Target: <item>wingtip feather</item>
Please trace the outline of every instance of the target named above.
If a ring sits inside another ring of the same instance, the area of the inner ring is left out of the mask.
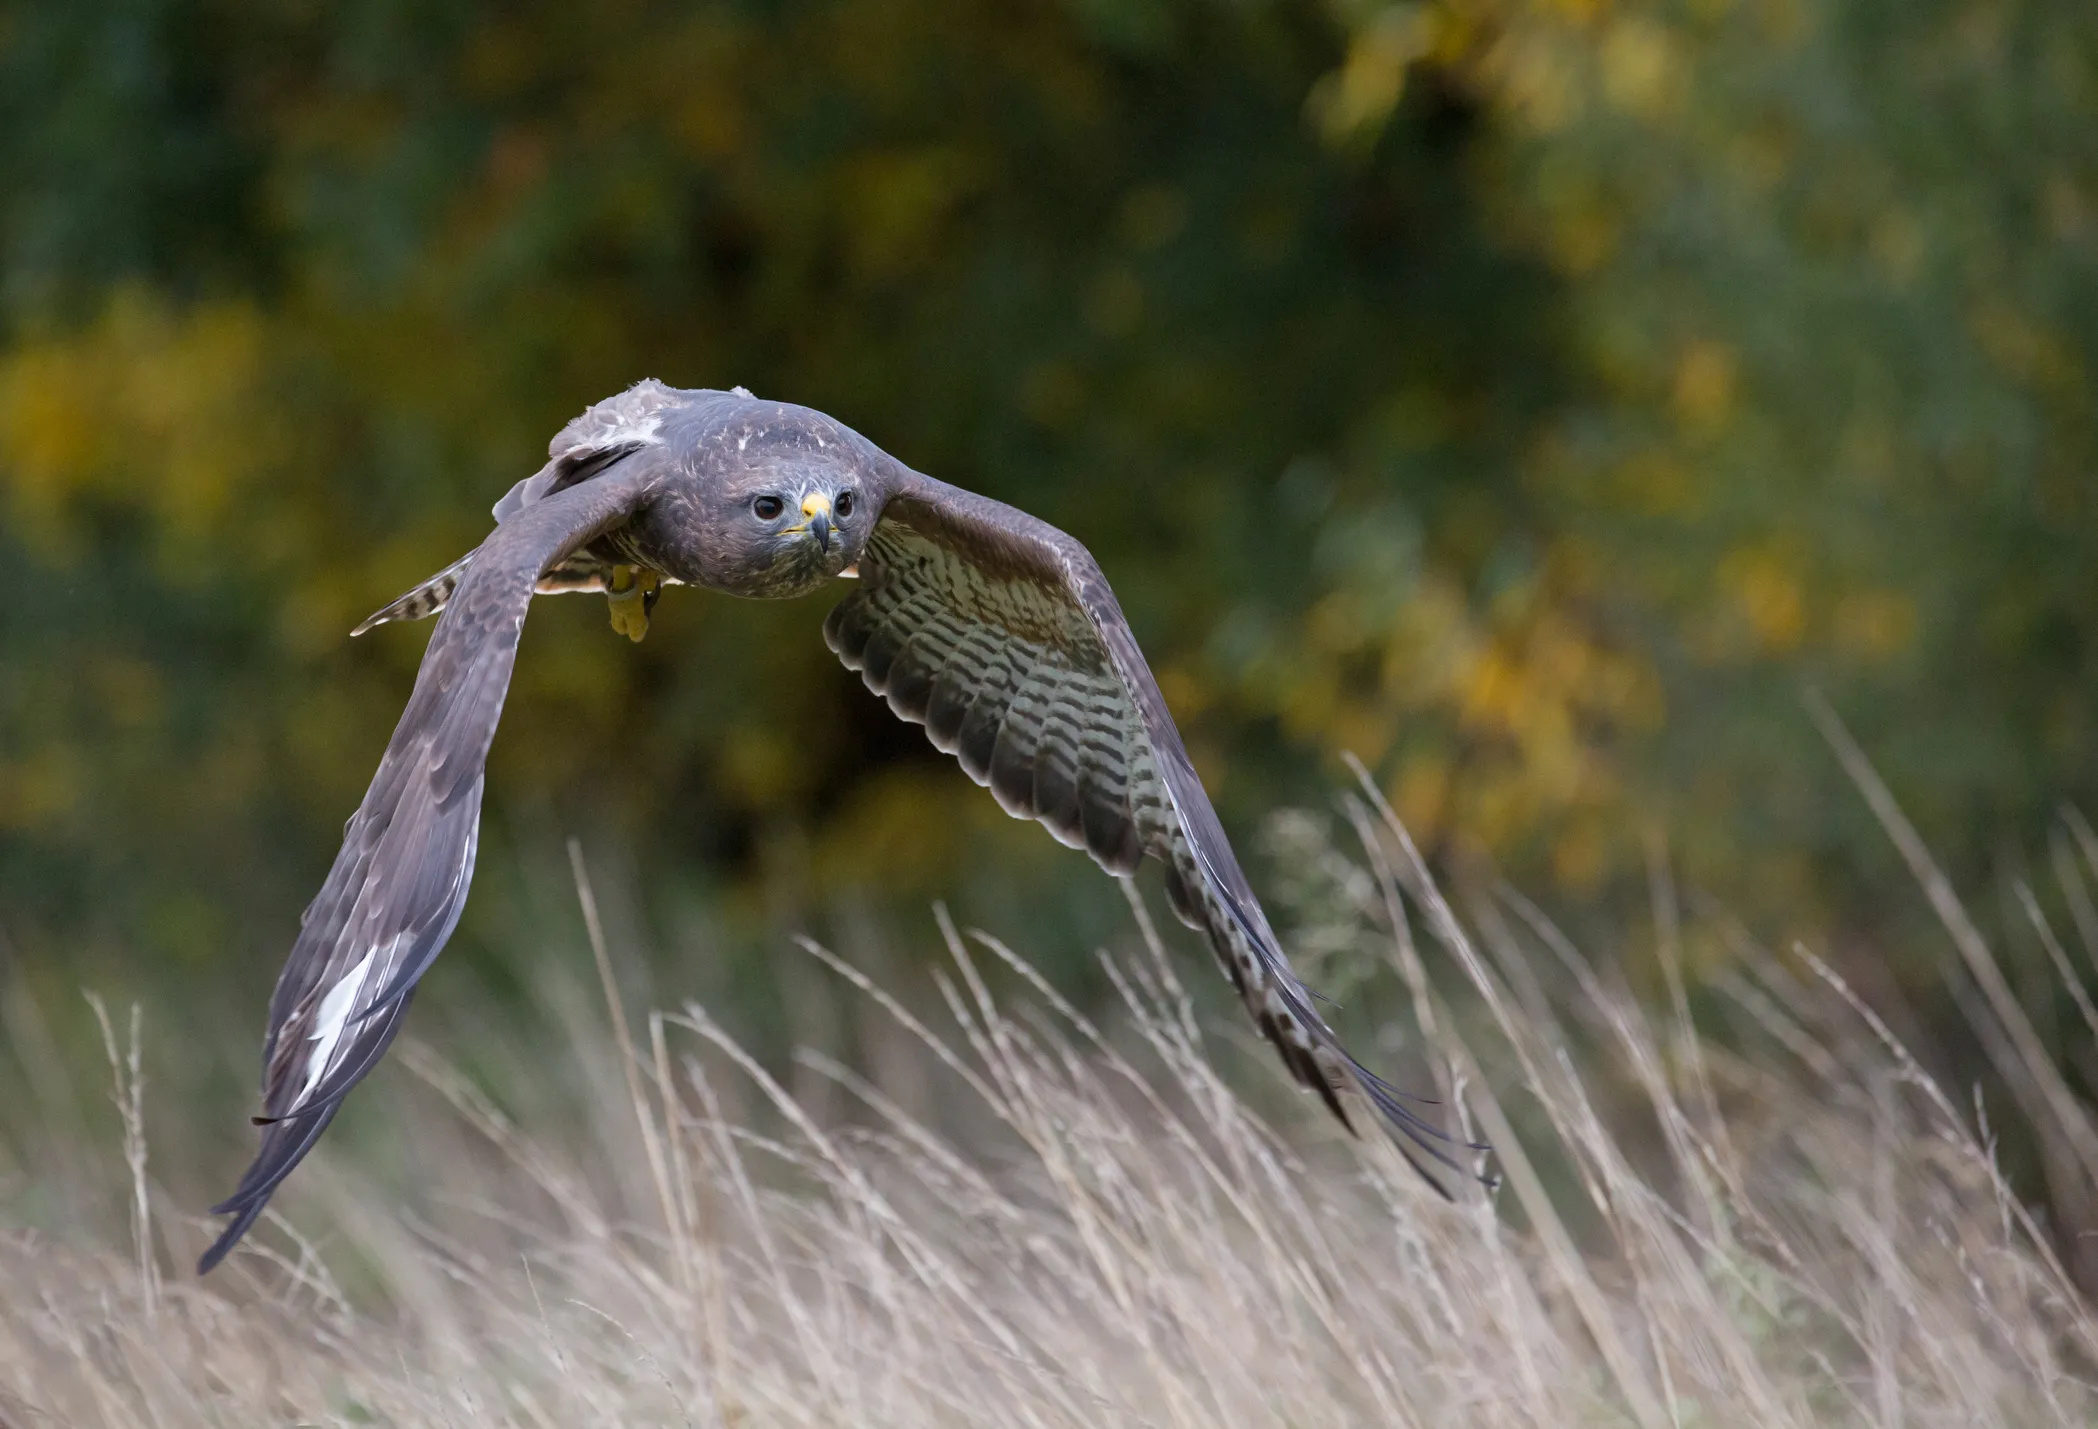
[[[235,1221],[228,1226],[197,1261],[196,1274],[201,1277],[208,1274],[219,1265],[245,1235],[262,1212],[265,1202],[260,1201],[241,1212]]]

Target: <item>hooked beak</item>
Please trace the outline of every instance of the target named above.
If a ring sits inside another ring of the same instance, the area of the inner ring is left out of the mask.
[[[804,500],[801,508],[806,520],[805,527],[817,540],[820,550],[827,554],[831,541],[832,526],[830,498],[820,493],[810,493]]]

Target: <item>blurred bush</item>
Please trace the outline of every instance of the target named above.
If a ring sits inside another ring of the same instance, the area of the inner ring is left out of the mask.
[[[1889,872],[1797,701],[1805,681],[1827,690],[1960,877],[1982,872],[2057,799],[2092,793],[2098,216],[2098,13],[2076,0],[1439,0],[1427,3],[525,3],[81,0],[15,7],[0,31],[0,545],[14,576],[0,626],[0,915],[32,964],[101,948],[180,966],[273,966],[403,699],[423,637],[395,627],[350,645],[353,621],[480,538],[487,508],[576,409],[640,377],[753,389],[829,409],[918,467],[1027,507],[1088,541],[1114,580],[1233,827],[1327,787],[1351,749],[1434,850],[1545,872],[1571,897],[1642,879],[1642,829],[1670,828],[1687,878],[1791,928],[1854,929]],[[638,651],[611,637],[595,602],[548,602],[535,614],[493,766],[493,811],[627,830],[650,870],[694,870],[754,916],[890,878],[913,900],[1063,865],[1042,839],[974,837],[996,812],[826,657],[819,603],[764,608],[681,592]]]

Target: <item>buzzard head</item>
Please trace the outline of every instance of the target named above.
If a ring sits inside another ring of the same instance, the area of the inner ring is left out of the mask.
[[[876,512],[854,470],[799,464],[774,471],[760,472],[718,494],[715,519],[702,528],[711,585],[735,594],[759,597],[784,597],[802,594],[845,570],[858,559]]]
[[[889,461],[868,442],[825,418],[820,426],[803,418],[799,409],[755,402],[748,421],[724,423],[699,444],[690,478],[669,483],[643,520],[646,546],[667,573],[681,580],[746,597],[777,598],[797,596],[842,573],[859,559],[886,497]]]

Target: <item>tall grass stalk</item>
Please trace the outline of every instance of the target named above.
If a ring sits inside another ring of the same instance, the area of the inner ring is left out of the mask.
[[[1115,1017],[1096,1024],[997,939],[942,924],[941,1018],[921,1012],[820,944],[797,975],[834,977],[921,1060],[910,1096],[811,1050],[798,1070],[849,1112],[822,1121],[697,1005],[628,1020],[579,855],[576,870],[611,1027],[544,1062],[595,1067],[601,1142],[545,1145],[427,1046],[404,1048],[410,1069],[443,1098],[414,1174],[453,1201],[444,1218],[395,1212],[356,1169],[326,1155],[304,1170],[330,1225],[325,1242],[300,1242],[284,1223],[204,1282],[159,1270],[193,1256],[205,1228],[153,1208],[136,1034],[127,1053],[102,1015],[136,1190],[132,1241],[16,1236],[0,1249],[0,1423],[175,1426],[249,1423],[1096,1426],[2045,1425],[2098,1418],[2098,1319],[1994,1159],[1985,1112],[1938,1084],[1833,970],[1807,950],[1785,963],[1746,946],[1719,988],[1740,1030],[1723,1040],[1700,1033],[1678,963],[1678,903],[1659,849],[1652,878],[1667,998],[1651,1015],[1526,901],[1506,889],[1459,914],[1369,782],[1348,806],[1386,943],[1455,1133],[1492,1140],[1505,1189],[1438,1200],[1381,1140],[1325,1136],[1306,1105],[1224,1079],[1230,1040],[1210,1034],[1140,902],[1131,947],[1104,963],[1120,994]],[[1889,823],[1991,1004],[2057,1176],[2089,1171],[2087,1115],[2046,1060],[1984,943],[1902,823]],[[2095,852],[2087,841],[2057,850],[2074,908]],[[2091,1018],[2066,947],[2045,931],[2053,965]],[[1459,974],[1439,991],[1425,969],[1431,956]]]

